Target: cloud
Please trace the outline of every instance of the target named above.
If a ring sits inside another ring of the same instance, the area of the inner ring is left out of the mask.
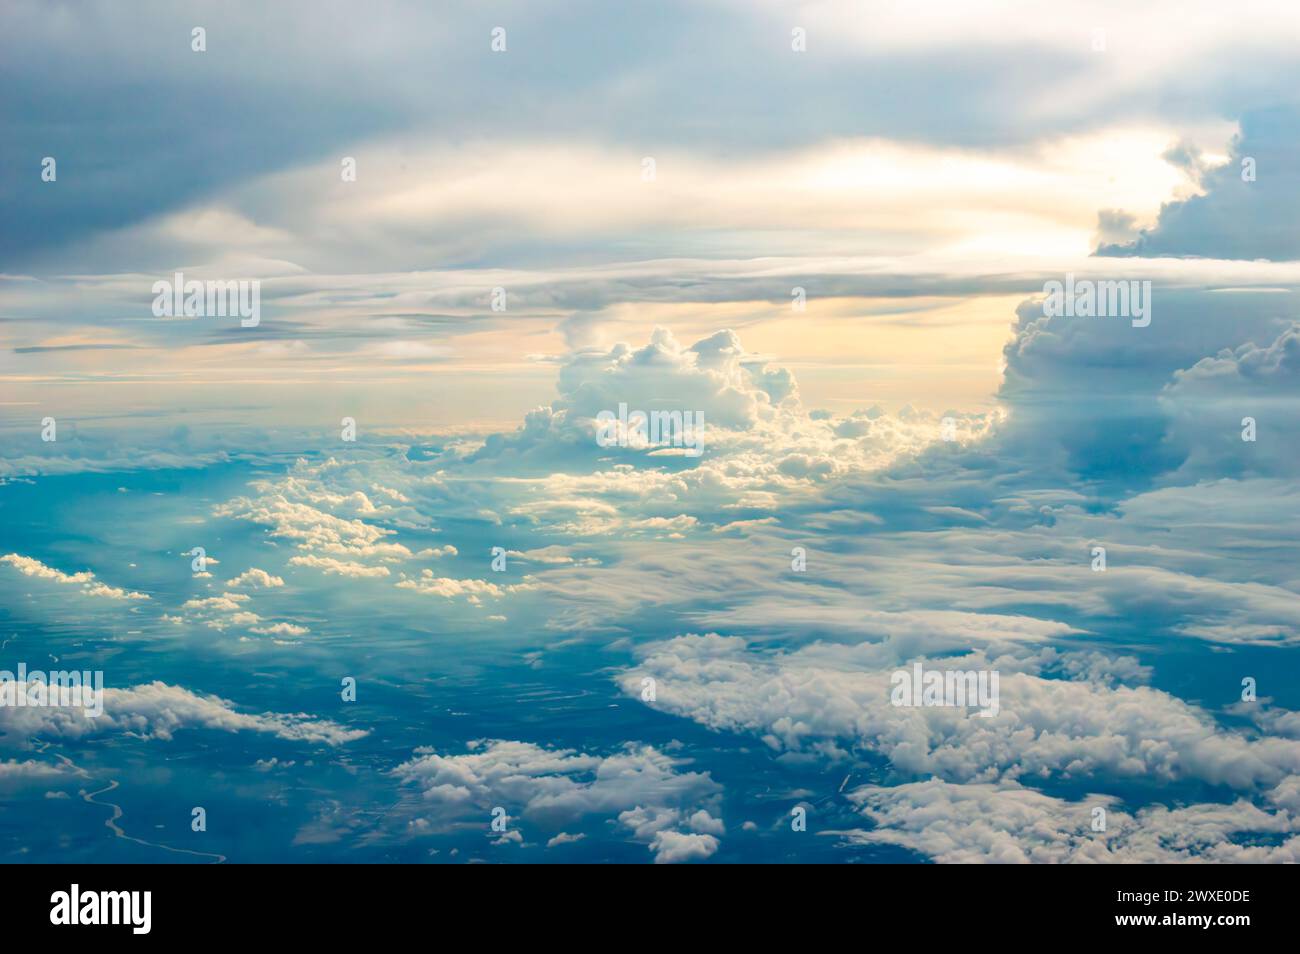
[[[473,460],[496,460],[581,451],[588,461],[600,456],[641,456],[647,448],[600,447],[596,442],[598,417],[603,411],[618,416],[621,403],[631,412],[673,411],[703,416],[704,427],[746,431],[761,420],[772,420],[782,402],[797,403],[797,389],[790,372],[769,367],[760,359],[747,355],[734,331],[722,331],[687,348],[678,343],[666,328],[656,328],[649,343],[638,350],[621,343],[604,352],[596,351],[573,353],[561,369],[558,384],[560,394],[550,407],[534,411],[514,435],[491,435]],[[707,440],[707,429],[699,436]]]
[[[417,788],[420,802],[406,807],[419,823],[415,830],[445,831],[479,822],[486,830],[492,808],[499,805],[518,812],[525,823],[553,830],[592,816],[612,816],[638,840],[648,845],[658,863],[705,859],[718,849],[715,834],[699,834],[694,830],[702,827],[720,833],[720,826],[704,807],[715,805],[721,789],[707,774],[681,770],[685,763],[648,746],[629,745],[607,756],[583,754],[570,749],[549,749],[530,743],[483,739],[468,744],[469,753],[443,756],[430,749],[418,749],[414,758],[393,770],[402,783]]]
[[[1038,296],[1019,307],[1015,338],[1005,347],[1006,372],[999,394],[1011,413],[997,450],[1038,470],[1141,489],[1154,483],[1237,476],[1295,474],[1295,457],[1288,452],[1300,389],[1295,368],[1297,278],[1293,270],[1300,251],[1295,239],[1296,175],[1283,157],[1300,113],[1290,105],[1246,114],[1227,163],[1208,166],[1195,158],[1204,192],[1165,204],[1157,225],[1127,245],[1105,245],[1088,265],[1074,270],[1078,279],[1150,281],[1150,325],[1136,328],[1125,318],[1046,317]],[[1244,416],[1268,423],[1268,439],[1251,444],[1240,440]],[[1256,281],[1233,269],[1248,262],[1256,269],[1283,262],[1272,281]]]
[[[33,558],[11,553],[0,558],[0,562],[14,567],[26,576],[53,581],[62,584],[79,585],[84,596],[99,597],[115,600],[147,600],[151,598],[146,594],[107,585],[96,579],[95,574],[89,571],[83,571],[71,574],[52,568]]]
[[[250,631],[260,635],[283,636],[300,636],[311,632],[308,627],[282,622],[264,626],[251,627]]]
[[[1268,812],[1242,799],[1230,804],[1195,804],[1172,809],[1157,805],[1131,814],[1120,810],[1114,797],[1091,795],[1075,803],[1013,784],[954,784],[936,779],[892,787],[866,786],[847,794],[876,828],[839,833],[850,843],[899,845],[927,856],[940,863],[1295,863],[1300,857],[1300,819],[1285,809]],[[1092,831],[1095,809],[1103,811],[1106,831]]]
[[[576,843],[585,838],[585,834],[572,834],[562,832],[547,840],[546,845],[547,849],[562,845]]]
[[[1183,479],[1254,476],[1297,476],[1300,464],[1294,450],[1300,435],[1300,323],[1293,323],[1274,339],[1263,346],[1249,342],[1202,359],[1188,369],[1177,371],[1160,395],[1160,404],[1171,419],[1165,441],[1185,457],[1179,471]],[[1244,440],[1246,417],[1256,422],[1252,441]]]
[[[215,516],[234,517],[269,526],[271,536],[296,541],[300,548],[323,549],[338,553],[361,552],[394,531],[368,524],[358,518],[342,517],[317,508],[314,503],[367,514],[376,512],[361,492],[343,497],[315,492],[292,476],[277,484],[277,492],[255,500],[237,498],[215,508]],[[262,483],[256,486],[266,488],[268,484]]]
[[[82,709],[70,707],[0,707],[0,727],[10,744],[38,736],[76,740],[113,732],[167,741],[180,729],[201,728],[229,732],[249,731],[268,734],[290,741],[337,746],[367,736],[367,730],[352,729],[329,720],[318,720],[302,714],[263,713],[253,714],[238,712],[234,703],[214,695],[203,695],[158,680],[126,689],[104,688],[102,716],[88,717]]]
[[[247,608],[251,598],[248,594],[237,592],[224,592],[217,596],[191,598],[182,604],[177,615],[164,614],[162,620],[179,625],[185,623],[199,623],[217,631],[223,631],[229,628],[250,628],[262,622],[261,616]]]
[[[389,568],[382,566],[370,566],[359,563],[343,561],[334,558],[311,555],[297,555],[288,561],[291,566],[304,566],[321,570],[325,573],[355,578],[370,577],[386,577],[390,575]]]
[[[274,576],[259,568],[253,567],[227,582],[227,586],[237,587],[244,586],[255,588],[276,588],[284,586],[284,581],[279,576]]]
[[[491,260],[489,222],[505,207],[531,223],[538,207],[552,212],[549,236],[564,235],[568,221],[624,216],[636,199],[617,201],[605,184],[641,187],[635,161],[620,178],[578,160],[578,145],[594,139],[636,161],[641,143],[656,142],[663,191],[687,179],[668,206],[692,209],[702,197],[690,179],[714,184],[702,198],[748,223],[761,215],[774,188],[771,156],[852,139],[867,129],[918,152],[933,145],[967,168],[951,179],[971,191],[1008,194],[1053,189],[1059,199],[1085,190],[1061,185],[1061,158],[1034,176],[1008,174],[1033,142],[1163,121],[1180,132],[1218,125],[1263,94],[1295,88],[1294,29],[1257,2],[1235,16],[1205,6],[1171,38],[1161,28],[1181,12],[1169,0],[1140,8],[1072,4],[1054,14],[1007,4],[978,16],[958,2],[941,5],[942,30],[890,8],[867,30],[848,3],[790,6],[674,1],[655,11],[579,3],[555,19],[520,1],[501,4],[499,14],[515,39],[504,59],[531,78],[527,84],[483,57],[485,28],[469,9],[435,13],[413,4],[394,11],[395,19],[340,33],[322,25],[286,37],[284,27],[315,8],[299,2],[277,9],[144,8],[110,16],[106,4],[90,4],[95,37],[78,36],[44,20],[34,3],[6,11],[3,56],[17,82],[29,81],[49,61],[77,64],[4,113],[17,155],[94,153],[101,164],[59,176],[57,194],[34,176],[32,189],[10,189],[18,223],[36,222],[35,209],[50,208],[49,229],[16,228],[0,247],[5,259],[42,262],[64,248],[90,245],[108,233],[204,207],[203,228],[164,231],[153,243],[237,234],[284,259],[319,269],[322,258],[284,253],[281,233],[313,235],[341,261],[348,231],[320,209],[302,216],[304,178],[328,157],[335,188],[316,204],[389,212],[383,242],[369,229],[352,256],[419,244],[432,231],[444,261]],[[156,29],[180,29],[204,10],[213,52],[231,66],[219,83],[184,41],[164,49],[143,39]],[[203,113],[227,136],[197,127],[180,139],[147,129],[128,136],[120,127],[131,106],[162,118],[169,129]],[[50,131],[40,118],[72,99],[91,103],[106,124]],[[432,55],[454,75],[473,78],[463,91],[403,84]],[[435,175],[426,156],[412,158],[404,180],[398,162],[436,120],[445,134]],[[1107,23],[1113,49],[1104,57],[1093,53],[1087,26],[1094,19]],[[682,243],[696,236],[660,225],[638,240]],[[916,93],[907,106],[878,89],[882,74]],[[690,54],[689,37],[727,36],[707,58]],[[790,23],[797,21],[810,32],[807,56],[790,51]],[[338,183],[338,158],[351,154],[360,160],[357,182]],[[871,179],[879,203],[887,205],[902,183]],[[292,140],[275,136],[286,114],[300,117]],[[457,169],[471,169],[488,181],[480,196]],[[381,49],[390,72],[362,73]],[[292,77],[268,67],[278,55],[295,63]],[[329,117],[311,116],[312,103],[338,103]],[[396,229],[404,214],[435,227]],[[154,178],[128,174],[152,160],[158,168]],[[1128,37],[1146,37],[1139,54],[1125,47]],[[223,163],[213,158],[226,142],[234,157]],[[532,200],[524,216],[514,198],[521,193]],[[567,69],[547,69],[562,49]],[[339,63],[350,64],[351,82],[339,77]],[[604,201],[565,201],[596,192]]]
[[[669,829],[655,833],[650,847],[655,856],[655,864],[670,864],[691,862],[704,860],[715,854],[720,844],[714,836],[706,834],[687,833]]]
[[[644,649],[642,662],[617,680],[627,695],[640,698],[645,677],[655,679],[655,709],[689,718],[715,731],[756,733],[773,752],[815,753],[835,760],[867,753],[883,755],[904,776],[933,775],[958,782],[1111,776],[1193,779],[1245,790],[1274,785],[1300,769],[1300,742],[1272,737],[1256,739],[1217,727],[1210,715],[1170,694],[1144,686],[1112,685],[1113,673],[1070,664],[1069,655],[983,657],[979,652],[923,660],[927,668],[1000,671],[1000,710],[990,719],[964,708],[893,706],[890,678],[897,665],[882,667],[870,660],[877,647],[816,644],[794,651],[757,652],[739,637],[685,635]]]
[[[1265,109],[1249,109],[1242,114],[1240,133],[1234,138],[1227,162],[1203,173],[1204,193],[1163,205],[1156,225],[1128,243],[1105,245],[1098,252],[1103,255],[1156,257],[1170,255],[1228,259],[1300,260],[1300,243],[1292,226],[1300,212],[1300,175],[1288,158],[1300,121],[1300,110],[1292,103]]]
[[[462,596],[472,603],[478,604],[483,597],[499,598],[505,595],[529,588],[528,584],[500,585],[483,580],[473,579],[456,579],[434,576],[431,570],[425,569],[419,578],[401,579],[396,585],[399,588],[413,591],[420,594],[441,596],[450,599]]]
[[[547,565],[568,565],[578,563],[592,565],[599,562],[591,558],[578,558],[572,555],[570,548],[555,545],[533,549],[526,551],[511,550],[506,552],[510,558]]]

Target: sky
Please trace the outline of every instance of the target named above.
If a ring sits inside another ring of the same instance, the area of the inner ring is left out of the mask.
[[[1300,463],[1299,14],[1282,2],[1023,3],[377,3],[12,3],[0,15],[0,669],[103,671],[103,715],[0,703],[0,855],[8,860],[797,863],[1283,862],[1300,860]],[[894,677],[921,670],[997,674],[998,709],[897,702]],[[159,308],[178,276],[257,290],[255,316]],[[648,444],[617,421],[621,410],[696,415],[699,441]],[[1051,284],[1133,288],[1132,308],[1052,311]]]

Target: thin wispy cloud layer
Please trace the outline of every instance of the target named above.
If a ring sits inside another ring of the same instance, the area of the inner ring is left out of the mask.
[[[159,800],[219,802],[229,824],[176,836],[166,848],[248,861],[931,861],[943,863],[1295,862],[1300,819],[1300,440],[1300,255],[1295,247],[1296,19],[1268,3],[943,6],[710,2],[648,7],[388,4],[373,18],[341,6],[84,5],[76,16],[21,2],[0,13],[0,74],[17,94],[1,105],[0,198],[10,210],[0,241],[0,669],[103,672],[103,712],[0,705],[0,782],[23,820],[70,825],[79,859],[112,861],[122,842],[63,811],[89,778],[119,783],[127,830],[145,827]],[[944,700],[965,675],[996,696]],[[170,776],[141,769],[164,752]]]

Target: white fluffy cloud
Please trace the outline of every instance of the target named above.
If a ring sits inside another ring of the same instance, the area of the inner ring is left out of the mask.
[[[802,407],[794,374],[746,351],[736,331],[725,329],[685,347],[665,328],[656,328],[647,344],[639,348],[621,342],[606,350],[573,352],[560,368],[557,398],[548,406],[531,412],[517,432],[489,435],[482,449],[469,460],[549,473],[581,474],[610,483],[630,477],[619,465],[636,464],[640,482],[653,481],[644,471],[658,465],[663,478],[648,485],[662,491],[675,483],[715,498],[725,492],[732,500],[748,491],[776,491],[804,486],[855,470],[877,469],[906,452],[915,451],[941,438],[941,418],[906,408],[895,416],[876,408],[840,418],[825,413],[809,414]],[[666,449],[599,447],[597,418],[603,411],[617,414],[622,403],[629,412],[677,411],[703,414],[703,456],[695,467],[684,469],[663,456]],[[956,438],[963,442],[984,434],[993,417],[953,414]]]
[[[471,604],[479,604],[484,597],[499,598],[508,594],[525,590],[529,588],[528,582],[512,585],[499,585],[485,580],[471,579],[458,579],[435,576],[431,570],[425,569],[418,578],[404,578],[395,585],[399,588],[409,590],[422,594],[439,596],[450,599],[463,596]]]
[[[1165,692],[1142,686],[1113,685],[1110,671],[1067,665],[1071,657],[1022,655],[987,658],[981,652],[923,660],[928,669],[992,669],[1000,672],[1000,711],[990,719],[963,708],[893,706],[890,699],[890,676],[898,664],[880,668],[876,647],[816,644],[794,651],[761,651],[739,637],[687,635],[646,648],[641,664],[618,679],[626,694],[639,698],[644,677],[656,680],[655,708],[692,719],[712,729],[756,733],[774,751],[814,752],[841,758],[856,751],[882,754],[900,774],[970,782],[1049,777],[1137,776],[1170,779],[1192,778],[1245,790],[1274,785],[1300,769],[1300,741],[1274,737],[1256,738],[1219,728],[1209,714]]]
[[[491,436],[480,454],[481,459],[520,458],[547,461],[560,452],[579,452],[582,459],[618,456],[635,458],[648,452],[643,450],[620,454],[620,448],[597,446],[597,418],[603,411],[618,415],[620,404],[626,404],[628,412],[677,411],[703,415],[705,441],[709,440],[713,431],[744,431],[763,421],[773,421],[782,403],[797,404],[797,388],[788,370],[770,368],[756,356],[748,356],[735,333],[727,329],[686,348],[666,328],[656,328],[649,343],[637,350],[622,342],[605,351],[580,351],[569,355],[559,372],[558,396],[549,407],[533,411],[515,434]]]
[[[202,728],[230,732],[248,731],[271,734],[286,740],[337,746],[368,735],[366,730],[352,729],[329,720],[317,719],[301,714],[264,713],[252,714],[238,711],[233,703],[214,695],[202,695],[181,687],[156,681],[126,689],[104,688],[103,693],[103,713],[94,718],[78,707],[0,707],[0,726],[10,744],[41,736],[68,739],[79,739],[107,733],[121,733],[166,740],[184,728]],[[22,693],[24,684],[18,684],[17,691]]]
[[[11,553],[0,558],[0,562],[12,566],[25,575],[68,585],[79,585],[82,595],[118,600],[146,600],[150,598],[147,594],[125,590],[121,588],[110,586],[97,579],[94,573],[85,571],[69,574],[48,566],[33,558]]]
[[[938,779],[892,787],[866,786],[847,795],[876,827],[840,833],[849,843],[900,845],[943,863],[1295,863],[1300,860],[1300,817],[1284,808],[1268,812],[1243,799],[1230,804],[1197,804],[1172,809],[1156,805],[1130,814],[1122,811],[1113,797],[1093,795],[1073,803],[1013,783],[952,784]],[[1105,831],[1092,831],[1095,808],[1105,812]],[[1249,843],[1261,834],[1277,839],[1277,844]]]
[[[707,810],[716,804],[721,789],[707,774],[683,770],[684,763],[651,747],[630,745],[608,756],[591,755],[564,749],[548,749],[531,743],[497,740],[471,741],[464,755],[443,755],[427,749],[417,750],[415,757],[393,771],[404,784],[415,786],[420,795],[419,803],[410,807],[413,832],[443,831],[480,824],[488,830],[491,810],[498,805],[519,814],[523,821],[544,829],[558,829],[593,815],[613,817],[636,839],[647,844],[659,863],[705,859],[717,850],[723,825]]]
[[[267,624],[260,614],[250,608],[251,596],[245,593],[228,591],[216,596],[191,598],[182,604],[177,614],[164,614],[162,620],[176,625],[199,624],[221,632],[231,628],[248,630],[255,633],[271,635],[301,635],[309,632],[309,628],[289,623]]]
[[[391,571],[385,566],[372,566],[360,563],[339,560],[335,558],[312,555],[296,555],[288,561],[291,566],[304,566],[320,570],[324,573],[354,578],[369,577],[388,577]]]
[[[246,586],[253,588],[276,588],[284,586],[284,580],[261,569],[253,567],[227,582],[227,586],[236,587]]]
[[[1161,405],[1171,418],[1167,441],[1187,457],[1180,469],[1188,478],[1257,475],[1295,477],[1300,471],[1300,458],[1294,450],[1300,439],[1300,324],[1294,323],[1274,339],[1261,346],[1249,342],[1204,358],[1185,370],[1177,371],[1161,395]],[[1254,440],[1243,440],[1245,418],[1254,420]]]

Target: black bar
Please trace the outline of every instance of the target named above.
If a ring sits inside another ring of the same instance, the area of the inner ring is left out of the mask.
[[[1059,938],[1106,936],[1186,940],[1194,934],[1216,943],[1231,943],[1260,930],[1274,934],[1294,925],[1294,870],[1283,866],[876,866],[872,868],[832,866],[700,866],[666,874],[660,866],[642,866],[656,875],[588,866],[539,872],[536,867],[475,865],[455,873],[446,866],[40,866],[8,867],[2,905],[6,924],[16,939],[33,930],[52,934],[215,941],[278,937],[336,943],[351,938],[373,944],[405,925],[436,922],[445,928],[476,921],[496,938],[585,934],[600,925],[636,936],[662,935],[668,922],[700,925],[708,933],[760,931],[775,917],[797,931],[909,934],[942,950],[1040,928]],[[92,892],[149,892],[149,933],[136,934],[132,925],[51,924],[55,893],[68,893],[75,882],[82,902]]]

